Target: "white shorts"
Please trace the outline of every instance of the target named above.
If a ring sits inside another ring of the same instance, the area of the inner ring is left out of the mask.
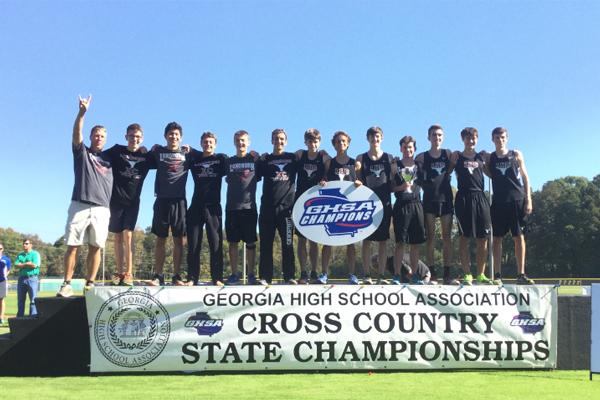
[[[7,296],[8,290],[8,281],[6,280],[2,282],[0,282],[0,299],[4,298]]]
[[[65,234],[68,246],[79,246],[84,244],[88,244],[95,247],[104,248],[108,235],[108,229],[110,217],[110,209],[106,207],[88,204],[77,201],[72,201],[69,208]]]

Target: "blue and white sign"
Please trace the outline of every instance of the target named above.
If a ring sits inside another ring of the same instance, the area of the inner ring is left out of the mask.
[[[382,203],[376,194],[364,185],[356,187],[353,182],[341,181],[332,181],[323,186],[314,186],[301,195],[297,200],[293,209],[293,219],[295,226],[303,236],[315,242],[332,246],[340,246],[350,244],[364,240],[376,230],[382,221],[384,211]]]

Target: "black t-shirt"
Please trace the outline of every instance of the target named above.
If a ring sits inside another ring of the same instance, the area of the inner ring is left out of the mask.
[[[134,152],[129,151],[127,146],[117,144],[107,150],[112,162],[114,180],[111,200],[111,204],[118,204],[128,206],[139,204],[140,196],[144,182],[152,163],[150,159],[151,157],[148,153],[142,154],[139,150]]]
[[[471,157],[466,157],[462,152],[459,156],[455,169],[458,183],[458,190],[461,194],[471,192],[484,192],[484,179],[483,170],[484,162],[482,156],[478,153]]]
[[[155,181],[155,196],[159,198],[186,199],[186,195],[185,186],[186,186],[189,164],[186,160],[186,156],[181,149],[175,150],[171,150],[159,145],[156,149],[150,152],[153,166],[157,169]]]
[[[433,158],[428,151],[423,153],[423,164],[420,169],[421,176],[420,177],[424,193],[423,199],[425,203],[434,202],[452,202],[452,191],[450,183],[450,176],[448,173],[450,162],[447,154],[448,150],[442,149],[439,158]]]
[[[490,171],[492,176],[493,196],[493,201],[498,201],[502,202],[511,201],[522,200],[525,195],[520,173],[519,165],[514,151],[510,150],[507,155],[503,157],[498,157],[494,151],[490,157]]]
[[[408,167],[403,164],[401,160],[397,160],[397,172],[393,178],[395,186],[403,185],[406,181],[402,175],[411,175],[413,184],[411,192],[406,191],[399,191],[394,193],[398,203],[403,204],[419,200],[420,188],[414,184],[415,181],[419,172],[418,170],[419,166],[415,163],[414,165]]]
[[[292,208],[294,203],[295,182],[298,166],[298,164],[293,153],[286,152],[280,155],[269,154],[261,158],[259,164],[259,175],[264,179],[263,186],[263,193],[261,199],[261,208],[278,210]]]
[[[201,205],[215,205],[220,204],[220,200],[222,177],[226,175],[227,171],[227,156],[224,154],[215,154],[205,157],[202,152],[192,150],[188,155],[188,160],[190,164],[190,168],[194,182],[194,192],[192,202]]]
[[[320,151],[313,160],[309,159],[307,150],[303,150],[299,161],[298,172],[298,176],[296,192],[297,197],[310,188],[318,184],[324,177],[325,166],[324,165],[323,155]]]
[[[335,157],[330,160],[329,168],[327,172],[326,179],[329,181],[334,181],[338,180],[355,182],[356,178],[356,172],[355,168],[356,162],[355,160],[349,157],[347,163],[339,163]]]
[[[74,170],[75,180],[71,200],[83,202],[106,207],[109,207],[112,190],[113,178],[111,159],[110,155],[106,152],[93,152],[82,143],[77,145],[73,144],[72,148],[74,163]]]
[[[256,189],[257,181],[260,179],[257,174],[258,164],[258,159],[250,154],[247,154],[243,157],[234,156],[228,159],[228,166],[226,180],[228,184],[227,189],[227,200],[226,209],[231,210],[256,209]]]
[[[384,205],[389,205],[391,201],[391,192],[390,181],[392,156],[388,153],[384,152],[378,160],[372,160],[367,152],[362,155],[361,176],[362,174],[362,183],[375,192]]]

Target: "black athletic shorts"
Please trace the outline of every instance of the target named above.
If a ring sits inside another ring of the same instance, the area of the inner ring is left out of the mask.
[[[139,211],[139,203],[132,205],[125,205],[117,203],[110,203],[110,211],[109,232],[116,233],[120,233],[126,230],[134,231],[137,222]]]
[[[225,226],[227,241],[235,243],[242,241],[246,243],[255,243],[257,239],[256,227],[257,223],[257,211],[252,209],[244,209],[242,210],[230,210],[226,211],[226,217]]]
[[[437,218],[446,215],[452,215],[454,211],[452,201],[444,202],[430,201],[432,202],[424,202],[423,204],[424,214],[433,214]]]
[[[384,213],[383,218],[379,226],[375,232],[374,232],[368,237],[364,240],[380,242],[388,240],[390,236],[389,235],[390,226],[392,214],[392,209],[389,204],[384,206]]]
[[[426,240],[426,233],[425,229],[423,208],[420,201],[414,201],[403,203],[396,201],[393,210],[393,218],[395,239],[397,243],[414,244],[423,244]]]
[[[510,231],[513,237],[523,235],[527,230],[527,217],[524,208],[524,199],[519,200],[502,202],[493,201],[491,208],[491,217],[493,233],[493,236],[498,237],[502,237]]]
[[[154,212],[151,232],[157,236],[163,238],[168,237],[170,227],[173,238],[174,237],[181,237],[185,236],[186,228],[186,223],[185,223],[187,204],[186,199],[157,198],[153,206]]]
[[[458,222],[458,226],[461,236],[466,237],[486,238],[490,232],[491,225],[490,208],[488,199],[483,192],[472,192],[464,193],[458,192],[455,202],[455,211]]]

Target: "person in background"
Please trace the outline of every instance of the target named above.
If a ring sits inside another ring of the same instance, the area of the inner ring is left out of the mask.
[[[8,283],[7,279],[8,275],[11,265],[11,261],[9,257],[4,254],[4,245],[0,242],[0,324],[4,323],[5,298],[8,292]]]
[[[41,259],[39,253],[32,248],[32,241],[27,238],[23,240],[23,252],[19,253],[16,258],[13,266],[19,270],[19,276],[17,288],[18,309],[17,313],[17,317],[24,317],[26,297],[29,296],[30,302],[29,315],[33,316],[38,314],[35,304],[35,300],[39,289],[39,276]]]

